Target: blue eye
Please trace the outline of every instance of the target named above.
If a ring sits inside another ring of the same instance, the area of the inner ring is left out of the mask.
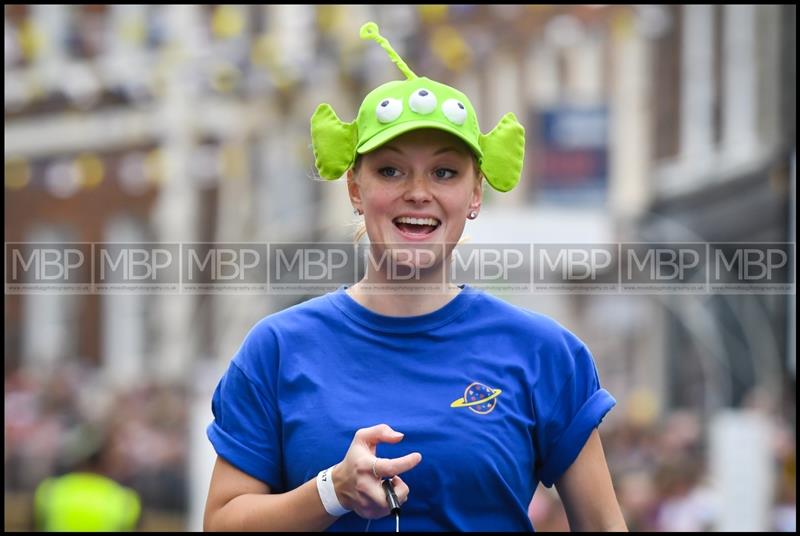
[[[381,101],[376,108],[376,116],[379,122],[384,123],[392,122],[400,116],[403,110],[403,105],[400,100],[392,98],[386,98]]]
[[[399,173],[399,172],[396,168],[390,167],[386,167],[380,168],[378,171],[379,174],[385,177],[397,177]]]
[[[438,168],[435,172],[436,177],[442,179],[447,179],[452,178],[457,175],[457,171],[451,169],[445,168]]]

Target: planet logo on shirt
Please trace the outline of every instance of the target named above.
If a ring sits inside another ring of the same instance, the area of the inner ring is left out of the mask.
[[[465,389],[463,397],[458,399],[451,403],[451,408],[467,407],[472,411],[479,414],[487,414],[493,411],[497,404],[497,397],[502,393],[501,389],[493,389],[479,382],[473,382]]]

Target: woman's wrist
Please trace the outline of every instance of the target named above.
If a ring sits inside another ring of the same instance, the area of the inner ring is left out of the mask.
[[[331,467],[331,474],[332,476],[334,489],[336,493],[336,496],[342,506],[349,511],[353,510],[347,495],[343,489],[344,484],[346,479],[342,473],[342,464],[341,462]]]
[[[335,470],[338,466],[338,464],[327,469],[322,470],[317,476],[316,481],[317,488],[323,505],[326,511],[332,516],[338,517],[350,512],[352,510],[344,506],[339,499],[341,495],[336,489],[336,481],[339,480],[335,475]]]

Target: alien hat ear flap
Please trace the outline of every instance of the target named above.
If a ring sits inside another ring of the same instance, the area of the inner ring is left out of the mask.
[[[311,119],[311,136],[316,166],[321,177],[327,180],[338,180],[353,165],[358,154],[364,154],[407,132],[422,128],[433,128],[446,131],[462,139],[476,156],[481,170],[487,181],[494,189],[505,192],[515,187],[520,179],[524,158],[525,130],[512,113],[507,113],[489,133],[481,134],[475,111],[466,95],[454,88],[424,77],[418,77],[397,54],[386,39],[379,34],[378,26],[372,21],[361,26],[360,38],[375,40],[384,50],[407,78],[386,83],[373,90],[364,98],[355,121],[350,123],[343,122],[328,103],[319,104]]]
[[[311,125],[312,145],[315,157],[315,164],[321,177],[328,180],[334,180],[339,178],[354,164],[358,135],[355,123],[345,123],[340,120],[331,106],[327,102],[318,106],[311,119]]]

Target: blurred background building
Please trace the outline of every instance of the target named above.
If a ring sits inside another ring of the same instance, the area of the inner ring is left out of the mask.
[[[527,128],[526,162],[521,187],[503,195],[486,188],[482,215],[465,230],[474,243],[795,242],[795,5],[646,5],[248,6],[236,5],[6,5],[5,10],[5,242],[235,242],[350,241],[354,224],[344,182],[315,181],[308,122],[318,102],[329,102],[344,120],[353,119],[366,92],[401,75],[380,48],[358,39],[360,25],[372,19],[415,72],[457,87],[470,96],[485,131],[512,110]],[[597,360],[602,382],[619,402],[600,431],[629,528],[640,530],[796,530],[795,295],[660,295],[516,293],[502,298],[552,316],[587,342]],[[105,428],[117,479],[142,494],[144,530],[199,530],[214,454],[205,436],[213,387],[247,331],[260,317],[311,297],[307,295],[5,294],[5,528],[29,529],[31,493],[40,479],[65,469],[80,452],[83,426]],[[530,509],[538,530],[565,530],[566,522],[555,491],[540,489]]]

